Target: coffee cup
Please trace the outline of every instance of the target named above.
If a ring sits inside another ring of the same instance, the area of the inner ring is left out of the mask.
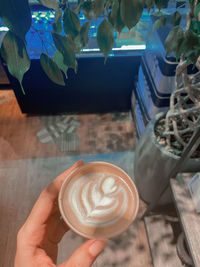
[[[107,239],[118,235],[127,229],[129,225],[133,222],[137,215],[139,204],[139,199],[137,189],[129,175],[120,168],[112,164],[104,162],[92,162],[81,166],[68,175],[63,183],[58,197],[59,207],[62,217],[66,224],[76,233],[88,239],[98,238],[101,239]]]

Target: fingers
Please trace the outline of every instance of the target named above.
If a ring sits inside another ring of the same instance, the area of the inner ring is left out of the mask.
[[[90,240],[86,242],[81,246],[81,247],[76,250],[68,260],[60,265],[58,266],[61,267],[77,267],[79,266],[90,267],[97,257],[103,250],[107,242],[108,241],[102,240]]]
[[[47,188],[43,190],[35,204],[26,222],[31,230],[37,229],[37,227],[43,225],[48,219],[51,214],[54,207],[54,204],[58,196],[59,191],[63,182],[68,175],[77,168],[84,164],[82,160],[81,160],[76,163],[70,168],[65,171],[61,174],[55,179],[53,181]]]
[[[48,242],[52,243],[53,244],[58,244],[61,240],[63,236],[69,229],[69,228],[64,221],[60,219],[60,214],[58,210],[56,214],[51,215],[47,222],[46,232],[46,236],[48,236]]]

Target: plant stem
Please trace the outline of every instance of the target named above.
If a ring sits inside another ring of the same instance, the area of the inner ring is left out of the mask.
[[[170,101],[170,108],[166,115],[165,120],[165,130],[163,134],[166,138],[167,146],[172,150],[171,140],[171,136],[174,136],[178,143],[185,147],[186,143],[183,137],[183,134],[194,131],[195,129],[199,127],[200,117],[200,84],[199,80],[200,75],[200,71],[194,75],[189,76],[187,72],[187,67],[191,64],[186,61],[183,53],[181,56],[180,63],[177,65],[175,79],[175,91],[171,94]],[[190,24],[194,16],[194,9],[197,4],[197,0],[190,4],[190,10],[187,15],[186,26],[186,31],[188,31],[190,27]],[[200,60],[198,60],[196,65],[200,67]],[[176,99],[177,103],[174,103]],[[180,124],[182,126],[180,129]]]

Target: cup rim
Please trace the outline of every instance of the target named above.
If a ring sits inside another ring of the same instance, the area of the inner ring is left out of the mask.
[[[135,184],[130,176],[121,168],[111,163],[106,162],[102,161],[96,161],[92,162],[89,162],[79,167],[74,170],[68,175],[66,177],[61,186],[58,197],[58,204],[59,208],[62,218],[66,224],[67,224],[70,229],[80,236],[81,236],[87,239],[94,239],[94,237],[92,236],[87,235],[81,232],[76,228],[72,225],[66,217],[63,209],[62,200],[63,199],[62,196],[64,192],[66,183],[68,183],[73,176],[76,172],[81,171],[79,170],[87,165],[94,164],[99,164],[108,165],[117,169],[124,173],[128,178],[132,185],[134,189],[135,205],[135,211],[132,218],[126,228],[122,231],[115,232],[115,234],[111,235],[108,236],[107,239],[110,238],[114,237],[120,234],[126,230],[133,222],[136,218],[138,213],[139,207],[139,196],[138,191]]]

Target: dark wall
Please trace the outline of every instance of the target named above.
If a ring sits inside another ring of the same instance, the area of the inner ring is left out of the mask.
[[[126,56],[117,56],[109,57],[106,64],[104,66],[104,57],[82,57],[78,59],[78,71],[76,75],[73,70],[68,70],[68,78],[66,81],[66,87],[59,86],[50,81],[42,69],[39,60],[32,60],[30,70],[24,75],[23,84],[25,91],[25,95],[22,94],[18,81],[7,73],[11,82],[13,88],[22,112],[36,114],[47,114],[68,112],[87,113],[119,111],[129,110],[131,106],[131,94],[134,85],[134,81],[137,76],[141,56]]]

